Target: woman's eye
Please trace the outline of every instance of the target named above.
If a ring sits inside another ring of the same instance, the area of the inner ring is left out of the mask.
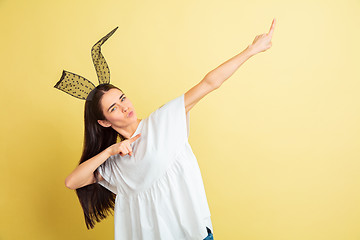
[[[111,112],[115,109],[117,108],[115,107],[111,109]],[[122,101],[127,97],[124,97],[120,100]]]

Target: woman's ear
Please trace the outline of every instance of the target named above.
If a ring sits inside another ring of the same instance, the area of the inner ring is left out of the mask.
[[[104,127],[110,127],[111,126],[111,122],[110,124],[107,120],[97,120],[100,125]]]

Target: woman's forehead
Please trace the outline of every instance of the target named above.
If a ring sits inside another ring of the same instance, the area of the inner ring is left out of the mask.
[[[103,94],[102,100],[104,107],[107,107],[114,103],[118,100],[121,95],[123,95],[122,91],[119,90],[115,88],[113,88]]]
[[[104,93],[103,98],[105,99],[114,100],[114,98],[116,98],[123,94],[120,90],[116,88],[113,88],[108,91]]]

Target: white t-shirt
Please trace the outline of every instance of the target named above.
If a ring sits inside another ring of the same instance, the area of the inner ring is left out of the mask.
[[[115,240],[202,240],[208,235],[206,226],[213,232],[209,208],[199,166],[188,141],[190,112],[185,114],[184,94],[178,97],[161,106],[140,122],[131,138],[141,132],[141,137],[131,144],[133,152],[132,156],[128,155],[122,156],[118,154],[110,157],[98,168],[100,173],[105,180],[98,183],[116,194],[114,210]]]

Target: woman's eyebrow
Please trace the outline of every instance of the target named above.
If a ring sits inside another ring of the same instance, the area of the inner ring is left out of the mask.
[[[113,103],[108,109],[108,111],[113,107],[116,103]],[[118,98],[121,99],[124,94],[123,94]]]

